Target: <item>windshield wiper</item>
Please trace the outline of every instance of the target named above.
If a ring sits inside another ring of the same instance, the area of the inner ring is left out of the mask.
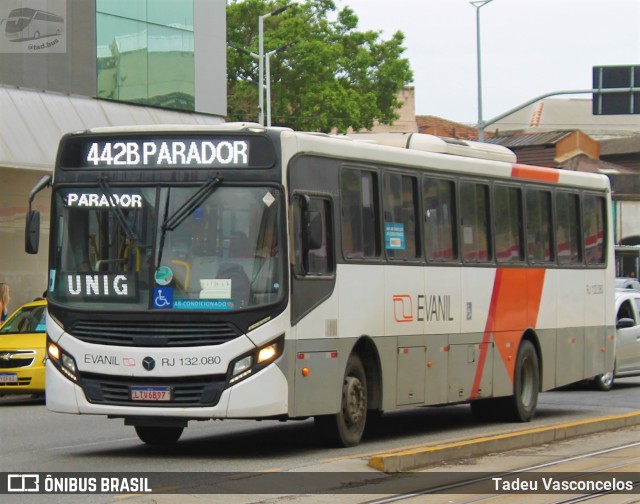
[[[196,192],[174,211],[172,215],[168,216],[167,212],[169,200],[169,196],[167,196],[167,206],[165,210],[165,217],[161,227],[161,233],[159,247],[157,264],[156,269],[160,266],[162,257],[166,232],[175,230],[181,223],[195,211],[202,202],[204,202],[223,181],[222,177],[209,178]]]
[[[97,181],[102,191],[106,194],[117,219],[123,230],[128,241],[133,244],[137,238],[129,222],[123,213],[121,208],[116,203],[107,176],[103,177],[99,177]]]

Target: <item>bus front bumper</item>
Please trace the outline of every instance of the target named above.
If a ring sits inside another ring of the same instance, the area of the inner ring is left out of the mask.
[[[276,363],[272,363],[257,373],[236,384],[223,388],[215,405],[191,406],[182,406],[173,400],[161,401],[135,401],[130,394],[118,401],[110,401],[98,403],[89,400],[84,389],[64,376],[51,362],[47,360],[46,379],[46,405],[49,410],[60,413],[106,415],[120,417],[144,416],[149,417],[167,417],[193,419],[264,418],[286,415],[288,411],[288,386],[286,378]],[[119,385],[129,391],[140,383]]]

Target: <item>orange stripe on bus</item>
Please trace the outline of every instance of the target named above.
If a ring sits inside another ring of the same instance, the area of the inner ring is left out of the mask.
[[[488,316],[485,327],[478,364],[471,394],[471,398],[477,397],[485,364],[490,342],[492,338],[512,383],[514,378],[514,370],[518,347],[524,330],[536,327],[545,275],[545,270],[541,268],[516,268],[502,269],[498,268],[496,272]]]
[[[556,169],[543,167],[538,167],[519,164],[514,164],[512,167],[512,171],[511,176],[514,178],[518,178],[530,180],[557,183],[559,179],[560,170]]]

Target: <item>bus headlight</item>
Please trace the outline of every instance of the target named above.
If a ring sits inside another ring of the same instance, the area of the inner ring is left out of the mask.
[[[72,381],[77,382],[77,367],[74,359],[56,344],[50,341],[47,347],[47,353],[50,360],[55,367],[65,376]]]
[[[273,360],[278,353],[278,349],[279,345],[277,343],[273,343],[259,350],[258,355],[258,363],[269,362]]]
[[[251,355],[243,358],[235,362],[232,372],[232,376],[235,376],[251,368],[253,361],[253,356]]]
[[[230,364],[230,375],[228,379],[229,385],[234,384],[251,375],[257,372],[277,359],[282,354],[284,346],[284,336],[280,337],[253,351],[238,358]]]

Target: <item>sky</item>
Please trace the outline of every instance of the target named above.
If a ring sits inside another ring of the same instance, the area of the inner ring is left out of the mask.
[[[481,62],[483,119],[487,121],[544,94],[568,90],[587,90],[592,88],[592,68],[596,66],[619,65],[640,65],[640,0],[493,0],[480,8]],[[476,8],[467,0],[334,0],[339,9],[348,5],[359,17],[358,31],[381,31],[381,37],[387,41],[397,30],[405,34],[405,56],[409,61],[414,74],[416,114],[436,116],[463,123],[476,123],[478,119],[478,93],[476,27]],[[580,94],[577,98],[590,98],[590,94]],[[574,96],[564,95],[557,98],[568,98]]]

